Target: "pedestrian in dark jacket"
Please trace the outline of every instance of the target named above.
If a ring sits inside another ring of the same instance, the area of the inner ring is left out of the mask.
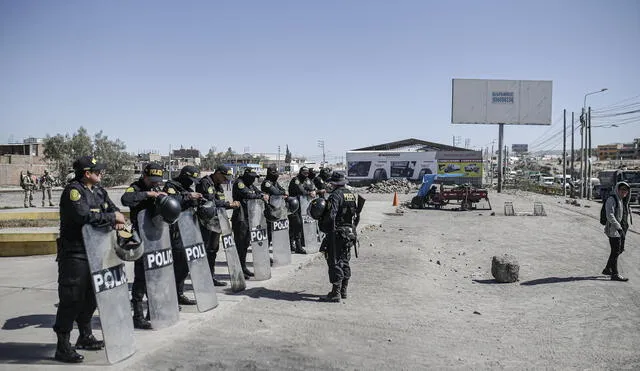
[[[605,275],[611,275],[611,280],[627,282],[628,278],[621,276],[618,271],[617,261],[620,254],[624,251],[625,237],[629,227],[631,215],[629,206],[630,198],[630,186],[625,182],[619,182],[614,187],[614,191],[605,201],[605,211],[607,219],[604,230],[609,240],[611,250],[610,255],[605,268],[602,273]]]

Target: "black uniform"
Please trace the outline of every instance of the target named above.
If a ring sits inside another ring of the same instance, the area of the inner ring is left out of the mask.
[[[53,330],[59,334],[67,334],[67,338],[73,327],[73,321],[77,323],[81,338],[93,337],[91,329],[91,319],[97,306],[95,294],[92,286],[90,269],[87,258],[87,250],[94,246],[85,246],[82,235],[82,227],[86,224],[97,226],[115,226],[115,212],[119,210],[111,200],[106,190],[97,185],[90,189],[83,183],[75,179],[65,187],[60,200],[60,236],[58,240],[58,251],[57,255],[58,269],[58,284],[59,304]]]
[[[303,235],[303,224],[301,211],[300,209],[295,213],[293,213],[288,216],[289,220],[289,232],[291,252],[306,253],[304,249],[302,248],[304,240]],[[288,191],[290,197],[299,197],[308,195],[315,190],[315,187],[311,181],[306,177],[298,173],[298,175],[292,179],[289,184]]]
[[[212,180],[211,176],[204,176],[196,186],[196,191],[202,194],[204,198],[215,203],[216,208],[221,208],[230,209],[231,207],[229,201],[227,201],[222,184],[217,184]],[[219,250],[220,240],[220,233],[209,230],[201,225],[200,224],[200,229],[205,246],[209,266],[213,277],[215,266],[215,261]],[[217,282],[214,277],[214,283],[218,283]],[[222,285],[220,282],[218,285]]]
[[[147,191],[159,191],[158,187],[151,187],[147,186],[142,177],[139,180],[131,184],[126,190],[121,197],[121,204],[130,208],[130,218],[135,229],[139,231],[138,226],[138,215],[140,211],[153,208],[155,204],[155,197],[149,197]],[[144,321],[142,306],[143,299],[146,293],[146,282],[144,269],[143,256],[136,260],[134,264],[134,279],[132,287],[132,303],[134,310],[134,323],[137,322],[139,324]]]
[[[340,293],[345,299],[348,282],[351,276],[351,271],[349,263],[350,259],[350,249],[356,242],[356,229],[354,224],[357,213],[357,208],[356,195],[343,186],[337,186],[329,196],[327,203],[327,209],[321,221],[321,229],[326,235],[323,244],[325,244],[327,251],[327,259],[329,278],[333,286],[332,293],[336,294]]]
[[[264,194],[253,184],[255,180],[255,175],[248,175],[245,173],[234,182],[232,189],[232,196],[234,201],[239,201],[242,206],[234,210],[231,218],[234,236],[234,240],[237,248],[240,262],[244,273],[249,276],[253,275],[246,267],[246,257],[248,248],[250,244],[250,230],[248,216],[248,209],[247,200],[252,199],[262,199]]]
[[[189,273],[188,265],[185,251],[183,247],[180,233],[177,222],[170,225],[170,235],[174,265],[173,263],[176,283],[177,294],[180,299],[184,294],[184,282]],[[186,179],[179,176],[166,182],[163,189],[168,195],[177,199],[180,203],[183,211],[198,205],[198,200],[191,199],[188,194],[192,192],[191,185],[191,180]]]
[[[277,180],[279,175],[271,173],[268,170],[266,178],[261,184],[261,191],[271,196],[283,196],[287,194],[285,188],[280,185]],[[272,241],[273,223],[271,222],[267,222],[267,227],[268,239],[270,245]]]
[[[322,172],[317,176],[313,178],[313,182],[316,189],[316,190],[320,191],[328,189],[325,181],[327,179],[323,179],[322,176]]]

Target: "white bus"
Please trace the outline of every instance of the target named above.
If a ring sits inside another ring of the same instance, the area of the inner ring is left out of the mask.
[[[405,178],[411,180],[421,181],[424,174],[433,174],[437,173],[436,152],[408,152],[386,151],[349,151],[346,153],[347,171],[347,178],[351,181],[378,181],[396,178]]]

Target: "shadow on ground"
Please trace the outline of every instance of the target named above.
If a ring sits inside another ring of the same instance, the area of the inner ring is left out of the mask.
[[[56,344],[27,343],[9,342],[7,343],[0,343],[0,363],[13,364],[60,364],[53,359],[56,347]]]
[[[29,327],[44,328],[52,328],[55,322],[56,315],[52,314],[32,314],[11,318],[6,320],[2,327],[2,330],[18,330]],[[95,330],[101,331],[100,319],[94,316],[91,321],[92,329]]]
[[[589,280],[602,281],[609,281],[610,279],[609,277],[601,276],[586,276],[580,277],[572,276],[570,277],[552,277],[542,278],[523,282],[519,283],[526,286],[544,284],[561,283],[568,282]]]
[[[275,300],[296,301],[307,301],[318,302],[324,295],[319,295],[302,292],[289,292],[277,290],[272,290],[267,288],[261,287],[250,288],[234,294],[239,296],[242,295],[247,296],[253,298],[266,298]]]

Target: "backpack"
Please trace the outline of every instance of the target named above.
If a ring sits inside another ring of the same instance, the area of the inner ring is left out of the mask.
[[[606,225],[607,221],[606,213],[605,208],[606,202],[608,199],[607,197],[607,199],[603,201],[602,206],[600,212],[600,224],[602,225]],[[615,209],[617,209],[617,203],[616,201]],[[610,195],[609,198],[614,196]]]

